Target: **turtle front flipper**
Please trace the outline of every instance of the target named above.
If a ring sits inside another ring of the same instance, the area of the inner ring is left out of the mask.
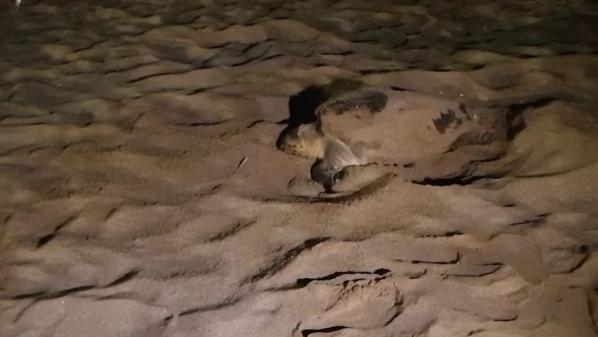
[[[326,190],[326,192],[332,192],[334,184],[335,185],[342,171],[345,167],[362,165],[364,162],[357,157],[350,148],[344,142],[329,136],[325,138],[326,150],[323,157],[316,160],[310,171],[312,179],[322,184]]]
[[[328,160],[324,159],[317,159],[310,169],[311,179],[321,184],[324,188],[326,193],[332,193],[334,192],[333,188],[336,182],[337,177],[342,168],[339,169],[332,166]]]

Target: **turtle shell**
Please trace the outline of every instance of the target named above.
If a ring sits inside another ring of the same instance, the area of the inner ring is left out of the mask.
[[[397,163],[413,162],[423,158],[444,153],[453,149],[455,145],[468,139],[478,139],[474,137],[468,137],[463,135],[491,132],[480,125],[477,119],[470,115],[463,105],[458,102],[434,96],[395,90],[388,88],[372,88],[364,87],[354,91],[341,93],[321,104],[316,111],[321,130],[325,134],[338,139],[350,146],[357,156],[365,158],[370,162]],[[491,138],[491,134],[487,136],[479,139]]]

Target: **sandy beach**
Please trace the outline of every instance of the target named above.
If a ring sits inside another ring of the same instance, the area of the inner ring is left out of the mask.
[[[331,0],[212,0],[77,1],[23,0],[19,9],[0,3],[0,79],[0,337],[491,337],[598,337],[598,5],[595,1]],[[331,194],[311,178],[310,169],[316,160],[281,151],[281,136],[317,122],[372,165],[345,167]],[[350,104],[364,92],[382,103],[372,113]],[[331,83],[339,80],[364,86],[334,97]],[[318,114],[326,103],[337,113]]]

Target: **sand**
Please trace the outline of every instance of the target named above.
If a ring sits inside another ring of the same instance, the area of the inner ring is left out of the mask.
[[[515,336],[587,337],[598,336],[598,6],[592,1],[451,1],[329,0],[289,1],[46,1],[24,0],[19,9],[3,5],[0,14],[0,336],[113,337],[299,337],[352,336],[500,337]],[[353,79],[387,91],[390,103],[383,113],[358,121],[342,115],[327,119],[328,125],[356,144],[370,144],[382,165],[349,169],[337,195],[322,194],[322,187],[309,180],[310,159],[292,156],[276,149],[276,141],[296,113],[309,115],[321,102],[310,93],[337,79]]]

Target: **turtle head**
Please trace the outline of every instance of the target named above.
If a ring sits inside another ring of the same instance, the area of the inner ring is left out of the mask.
[[[318,126],[314,124],[301,124],[296,127],[285,130],[278,139],[276,144],[277,148],[292,155],[300,156],[310,158],[318,158],[323,156],[323,136],[319,131]]]

